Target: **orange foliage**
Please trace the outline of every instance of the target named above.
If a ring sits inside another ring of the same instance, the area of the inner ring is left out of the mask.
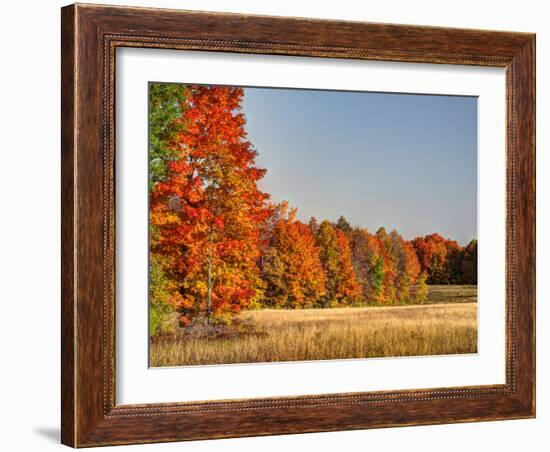
[[[244,128],[245,121],[241,110],[242,88],[188,86],[183,116],[179,119],[186,124],[174,141],[180,155],[168,164],[168,178],[156,184],[151,194],[151,207],[150,222],[155,231],[151,248],[152,252],[172,256],[171,270],[179,284],[175,299],[183,320],[201,315],[209,319],[235,313],[261,299],[263,285],[256,263],[259,257],[260,227],[270,212],[265,206],[268,196],[260,191],[256,185],[266,171],[254,166],[257,153],[246,139]]]
[[[161,270],[156,273],[158,279],[154,293],[179,312],[181,324],[186,326],[197,318],[226,321],[243,309],[259,306],[295,308],[344,306],[359,303],[394,303],[410,300],[410,287],[416,283],[421,271],[427,275],[429,283],[458,283],[467,276],[468,280],[477,281],[477,240],[464,249],[455,242],[434,234],[407,242],[395,230],[388,234],[382,227],[373,235],[365,229],[353,228],[342,215],[334,225],[326,220],[318,224],[314,217],[307,225],[296,219],[296,209],[290,209],[286,201],[278,205],[271,205],[267,194],[260,191],[257,184],[266,172],[256,166],[257,152],[246,139],[245,122],[241,107],[243,89],[232,87],[184,86],[183,91],[174,134],[164,145],[169,152],[164,169],[152,183],[150,196],[151,258]]]
[[[326,293],[326,280],[319,256],[319,250],[309,227],[295,219],[296,211],[292,210],[287,217],[286,212],[288,206],[285,202],[277,211],[278,217],[273,225],[270,235],[269,244],[262,258],[262,275],[266,283],[264,302],[269,306],[275,307],[296,308],[313,307],[318,299]]]

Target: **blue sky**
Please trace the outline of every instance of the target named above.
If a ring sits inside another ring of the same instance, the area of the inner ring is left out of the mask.
[[[257,88],[245,88],[243,105],[249,139],[258,150],[257,165],[267,169],[266,177],[260,182],[261,189],[271,194],[273,201],[287,200],[298,209],[298,217],[306,222],[313,215],[319,220],[335,220],[343,214],[352,225],[365,227],[374,232],[382,225],[388,230],[396,229],[407,239],[436,232],[465,244],[477,235],[477,98],[471,97]]]

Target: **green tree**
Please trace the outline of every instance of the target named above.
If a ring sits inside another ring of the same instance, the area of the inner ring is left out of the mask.
[[[427,299],[428,291],[428,286],[426,280],[427,280],[427,276],[425,272],[423,272],[418,276],[416,295],[416,302],[420,304],[424,304]]]
[[[150,83],[149,88],[149,188],[152,194],[156,189],[157,184],[167,177],[167,161],[176,160],[179,154],[175,141],[178,133],[184,130],[184,124],[180,119],[182,115],[182,107],[185,97],[185,88],[181,85],[158,83]],[[173,283],[169,276],[170,272],[170,262],[161,254],[150,252],[149,281],[149,329],[151,335],[157,335],[174,331],[173,314],[175,310],[172,301],[171,292],[175,291]],[[157,225],[150,223],[150,242],[153,248],[160,238]]]
[[[335,227],[339,229],[343,232],[347,234],[351,232],[352,228],[350,224],[345,217],[341,215],[338,219],[335,225]]]
[[[183,130],[186,124],[181,119],[183,115],[184,103],[186,96],[186,89],[184,85],[165,83],[149,83],[149,176],[150,188],[154,188],[156,183],[165,179],[167,175],[167,162],[178,158],[181,152],[176,143],[177,134]]]
[[[385,276],[384,273],[384,268],[385,268],[383,255],[378,255],[375,259],[374,265],[372,269],[372,289],[373,299],[377,300],[381,297],[383,293]]]
[[[170,280],[167,276],[167,271],[165,270],[168,266],[162,257],[156,254],[151,256],[149,270],[149,332],[151,336],[155,336],[168,333],[173,333],[177,325],[175,317],[175,309],[172,303],[172,292],[174,288]]]
[[[393,245],[391,236],[386,231],[384,227],[380,227],[376,233],[376,237],[379,241],[382,257],[383,255],[384,272],[383,291],[379,301],[390,304],[396,302],[396,280],[397,276],[396,261],[396,251]]]
[[[445,279],[446,283],[451,284],[461,284],[462,280],[462,262],[464,255],[464,251],[462,247],[455,241],[451,240],[446,241],[447,254],[445,264]]]
[[[477,240],[473,239],[463,250],[463,256],[461,264],[461,269],[462,273],[461,278],[461,284],[477,284],[477,276],[478,268],[477,270],[478,251],[477,253],[478,244]]]
[[[332,302],[336,302],[336,297],[338,286],[339,253],[337,236],[331,224],[326,220],[321,223],[317,232],[316,239],[320,252],[320,259],[323,266],[326,279],[326,294],[323,298],[322,303],[323,307],[329,307]]]

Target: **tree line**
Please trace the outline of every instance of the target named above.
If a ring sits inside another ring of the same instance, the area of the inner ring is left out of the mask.
[[[182,326],[198,321],[228,322],[243,309],[262,308],[321,308],[425,301],[428,284],[477,284],[477,241],[473,240],[465,247],[436,233],[407,241],[395,230],[388,233],[383,227],[371,234],[366,228],[352,227],[343,216],[334,222],[312,218],[307,224],[297,219],[297,210],[284,202],[276,204],[257,185],[266,173],[254,163],[258,152],[247,139],[245,128],[246,121],[241,107],[243,92],[242,88],[152,83],[149,87],[150,303],[151,333],[162,332],[166,317],[176,313]]]

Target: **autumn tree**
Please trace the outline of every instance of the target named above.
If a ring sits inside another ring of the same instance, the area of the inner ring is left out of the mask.
[[[448,251],[446,241],[441,235],[435,233],[427,236],[417,238],[413,240],[413,245],[417,253],[421,268],[421,271],[427,273],[427,284],[444,284],[448,279],[446,264],[447,253]]]
[[[353,228],[343,215],[334,223],[311,218],[308,224],[301,222],[286,202],[271,204],[268,197],[257,185],[266,172],[256,166],[257,151],[247,140],[242,106],[243,90],[235,87],[204,86],[151,83],[149,89],[150,285],[150,334],[160,334],[173,331],[176,310],[181,324],[186,325],[193,321],[229,321],[243,309],[266,306],[280,308],[334,307],[355,304],[361,301],[390,304],[412,299],[410,288],[417,283],[416,302],[425,302],[428,284],[477,284],[477,240],[472,240],[465,249],[455,241],[433,234],[407,241],[395,231],[388,232],[382,227],[373,235],[365,229]]]
[[[477,266],[478,254],[477,248],[479,243],[474,239],[464,248],[462,261],[461,266],[462,277],[460,283],[465,284],[477,284],[478,264]]]
[[[380,227],[375,234],[380,246],[381,262],[383,266],[383,275],[382,292],[379,298],[379,302],[390,304],[396,302],[396,278],[397,274],[395,254],[392,245],[392,240],[390,234],[387,233],[384,227]]]
[[[349,244],[348,236],[341,230],[337,228],[336,232],[340,256],[339,265],[339,282],[337,300],[338,298],[340,304],[352,304],[358,301],[361,293],[359,283],[356,278],[351,257],[351,250]]]
[[[362,296],[364,300],[369,300],[371,297],[370,289],[372,285],[370,280],[371,270],[374,268],[375,252],[369,245],[369,237],[370,235],[366,229],[355,228],[351,231],[349,240],[353,265],[356,277],[361,287]]]
[[[266,171],[255,167],[256,151],[246,139],[241,105],[243,89],[230,87],[187,86],[180,121],[184,125],[174,139],[179,154],[167,163],[167,177],[157,183],[151,195],[151,222],[158,230],[159,238],[154,250],[171,257],[173,270],[177,275],[177,290],[173,297],[184,324],[200,315],[208,321],[226,319],[261,298],[263,287],[257,262],[259,256],[260,228],[268,213],[264,203],[268,196],[258,189],[257,184]]]
[[[276,219],[272,226],[269,243],[261,258],[262,277],[265,282],[265,290],[263,300],[263,304],[270,307],[283,308],[304,308],[313,307],[318,300],[326,294],[325,284],[326,280],[319,256],[319,249],[310,228],[296,219],[296,210],[294,209],[287,213],[287,203],[273,211]]]
[[[315,235],[317,233],[319,226],[317,219],[315,217],[311,217],[308,223],[308,227],[309,227],[311,232]]]
[[[351,256],[351,252],[348,240],[345,234],[340,230],[332,226],[330,222],[325,219],[320,225],[316,235],[316,239],[320,252],[320,258],[324,271],[326,279],[326,292],[321,305],[325,307],[351,304],[357,300],[360,294],[360,287],[355,277]]]
[[[372,299],[377,302],[383,302],[385,298],[384,297],[385,268],[384,257],[381,253],[376,256],[374,263],[374,266],[371,273],[372,275],[372,283],[371,287]]]
[[[417,237],[412,242],[417,254],[421,267],[421,271],[426,273],[428,284],[466,284],[466,281],[477,281],[477,240],[473,240],[466,248],[461,247],[456,241],[447,239],[436,233],[421,237]],[[471,274],[475,267],[476,277]]]
[[[395,292],[396,301],[410,301],[410,291],[411,287],[416,281],[420,272],[420,265],[414,248],[410,243],[406,241],[394,230],[390,233],[390,251],[391,257],[395,264]]]
[[[350,232],[350,245],[352,256],[352,260],[356,276],[361,286],[362,297],[365,302],[377,302],[382,301],[384,277],[384,260],[382,255],[380,243],[376,236],[372,235],[366,229],[356,228]]]
[[[361,285],[363,299],[368,302],[391,304],[404,301],[410,301],[410,289],[415,283],[420,271],[420,265],[414,248],[411,243],[405,240],[394,230],[388,234],[384,228],[380,228],[374,236],[365,229],[355,228],[348,234],[355,274]]]

